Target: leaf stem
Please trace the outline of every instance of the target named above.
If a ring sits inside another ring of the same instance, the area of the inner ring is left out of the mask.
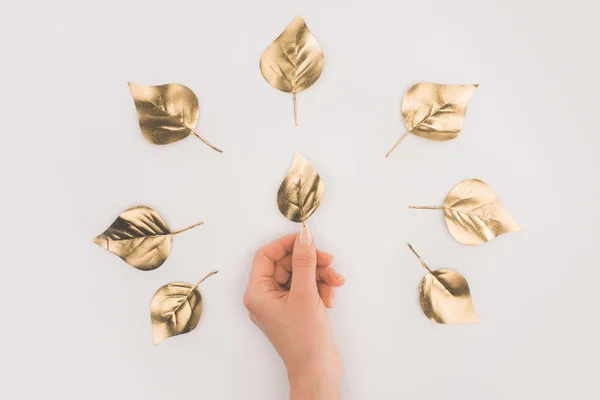
[[[208,278],[213,275],[217,274],[218,272],[218,270],[214,270],[216,271],[213,271],[208,274],[203,278],[195,285],[194,290],[203,282]]]
[[[220,153],[224,152],[223,151],[212,144],[205,139],[194,130],[192,130],[193,134],[210,147]]]
[[[388,152],[385,157],[387,158],[396,148],[404,139],[407,135],[408,135],[409,131],[406,131],[398,140],[394,145]]]
[[[407,243],[407,244],[409,248],[415,255],[418,259],[422,265],[429,273],[433,274],[433,273],[426,264],[423,260],[413,248],[410,244],[411,243]]]
[[[409,209],[429,209],[427,210],[436,209],[442,209],[445,207],[441,206],[409,206]]]
[[[176,312],[181,308],[183,304],[187,302],[191,296],[195,291],[201,283],[209,277],[217,273],[219,271],[213,271],[200,280],[194,287],[186,296],[185,300],[179,303],[175,309],[170,313],[170,318],[176,315]]]
[[[193,228],[200,225],[204,224],[204,222],[199,222],[197,223],[196,223],[187,227],[180,229],[176,231],[171,232],[172,235],[175,235],[183,232]]]
[[[299,126],[297,118],[297,103],[296,92],[293,92],[293,102],[294,120],[295,126]]]

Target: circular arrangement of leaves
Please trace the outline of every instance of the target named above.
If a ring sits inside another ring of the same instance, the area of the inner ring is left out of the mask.
[[[441,206],[411,206],[412,209],[433,209],[442,211],[450,234],[459,242],[466,245],[481,245],[502,234],[520,230],[519,226],[506,211],[493,191],[485,182],[477,179],[469,179],[459,183],[451,189]],[[450,85],[432,83],[417,83],[408,89],[402,100],[402,116],[407,129],[385,156],[390,155],[409,133],[435,141],[452,140],[460,134],[470,99],[478,84]],[[181,140],[192,134],[216,151],[223,152],[195,131],[199,116],[198,99],[192,90],[185,86],[173,83],[155,86],[146,86],[128,83],[136,107],[141,133],[151,144],[164,145]],[[298,125],[296,95],[314,84],[320,78],[324,64],[323,50],[301,17],[296,16],[260,57],[260,69],[265,80],[276,89],[293,95],[294,124]],[[164,220],[153,208],[141,206],[125,209],[107,230],[93,239],[94,243],[119,257],[138,270],[149,271],[160,267],[170,254],[173,236],[204,223],[200,222],[172,232]],[[427,272],[419,286],[420,305],[425,315],[434,322],[445,324],[476,323],[479,319],[474,309],[467,280],[459,273],[451,269],[431,270],[409,244],[410,248]],[[214,270],[195,285],[184,283],[169,283],[157,290],[150,304],[154,345],[170,337],[191,332],[197,325],[202,312],[202,297],[197,287],[207,278],[218,272]],[[318,173],[303,155],[296,151],[292,165],[281,184],[277,194],[278,209],[287,219],[304,225],[322,203],[324,196],[324,185]]]

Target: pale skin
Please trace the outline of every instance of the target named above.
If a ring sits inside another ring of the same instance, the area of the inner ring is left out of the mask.
[[[334,340],[332,328],[327,311],[334,306],[335,288],[345,284],[345,279],[331,267],[333,256],[315,248],[313,237],[307,227],[303,227],[300,233],[285,236],[258,250],[255,256],[244,301],[251,319],[266,335],[285,364],[289,380],[291,400],[341,400],[342,361]]]

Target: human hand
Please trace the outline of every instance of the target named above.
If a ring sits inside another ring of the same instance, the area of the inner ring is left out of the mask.
[[[286,236],[262,248],[256,253],[244,302],[252,320],[267,336],[283,360],[287,370],[291,391],[291,399],[306,400],[335,400],[341,398],[341,359],[333,338],[333,334],[326,307],[333,307],[335,294],[333,289],[343,285],[345,281],[330,265],[334,257],[329,254],[316,250],[313,238],[308,228],[304,226],[300,233]]]

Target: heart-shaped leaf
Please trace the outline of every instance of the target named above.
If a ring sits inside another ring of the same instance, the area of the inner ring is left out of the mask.
[[[196,136],[210,147],[219,152],[223,151],[210,143],[195,131],[199,116],[198,99],[191,89],[179,84],[169,84],[154,86],[143,86],[128,82],[136,107],[141,131],[146,140],[153,144],[160,145],[166,145],[181,140],[192,134]]]
[[[146,271],[153,270],[161,266],[170,254],[172,240],[172,236],[204,223],[202,221],[183,229],[172,232],[159,214],[151,208],[143,206],[139,206],[128,209],[119,215],[119,216],[107,230],[93,239],[94,243],[108,251],[118,256],[135,268]]]
[[[304,224],[309,217],[313,214],[322,202],[324,195],[324,185],[316,171],[304,156],[296,151],[293,163],[286,176],[282,182],[278,191],[277,201],[280,212],[287,218],[292,221]]]
[[[461,130],[466,113],[468,102],[473,92],[479,85],[474,84],[464,85],[446,85],[431,83],[416,83],[406,92],[402,102],[402,114],[407,130],[389,151],[386,155],[387,158],[409,133],[429,139],[440,141],[449,140],[457,137]]]
[[[270,85],[279,90],[293,94],[294,117],[295,124],[298,125],[296,107],[296,94],[313,85],[321,75],[324,63],[324,55],[321,47],[306,25],[302,17],[296,16],[276,40],[263,53],[260,60],[260,69],[263,76]]]
[[[459,273],[450,269],[441,269],[434,271],[430,269],[412,247],[409,243],[409,248],[417,257],[423,266],[428,272],[423,278],[419,287],[420,303],[422,309],[425,315],[433,321],[442,324],[465,324],[478,323],[479,319],[474,309],[468,284],[465,278]]]
[[[458,242],[468,245],[481,245],[496,237],[508,232],[521,231],[520,227],[505,209],[492,189],[483,181],[476,179],[468,179],[454,186],[448,194],[442,206],[412,206],[408,208],[419,209],[443,209],[446,223],[451,234]]]
[[[155,346],[169,337],[187,333],[195,329],[200,319],[202,312],[202,297],[198,287],[201,283],[209,277],[219,272],[214,270],[195,285],[184,283],[172,283],[162,286],[154,295],[150,305],[152,326],[153,340]]]

